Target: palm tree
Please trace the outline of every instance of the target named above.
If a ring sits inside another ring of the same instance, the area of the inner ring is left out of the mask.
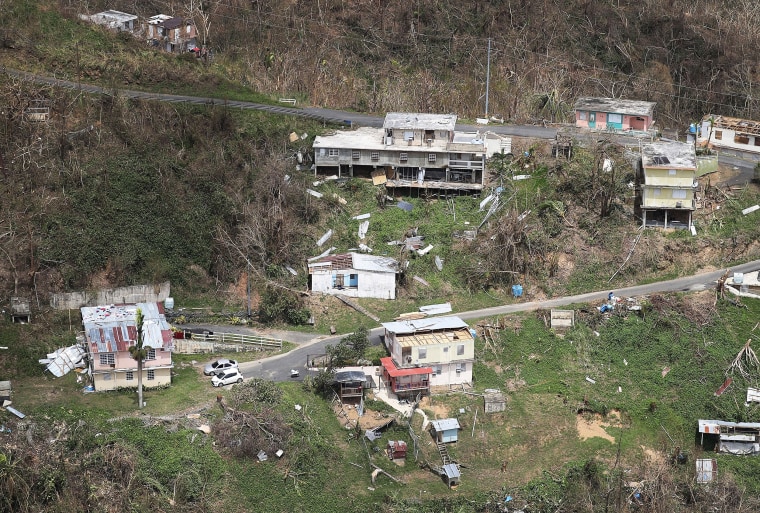
[[[143,394],[142,377],[143,363],[147,356],[147,350],[143,345],[143,315],[141,309],[137,307],[135,322],[136,323],[137,337],[136,344],[131,346],[128,348],[131,356],[137,363],[138,385],[138,405],[140,409],[143,407]]]

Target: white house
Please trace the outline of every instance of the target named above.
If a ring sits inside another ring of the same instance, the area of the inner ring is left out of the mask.
[[[138,16],[114,10],[109,10],[101,12],[88,16],[84,15],[80,17],[83,19],[88,19],[92,22],[106,27],[112,30],[133,32]]]
[[[496,153],[511,153],[511,139],[489,132],[467,132],[455,130],[457,115],[449,115],[414,113],[387,113],[382,128],[363,127],[356,130],[342,130],[328,135],[316,137],[313,146],[315,154],[315,173],[335,173],[339,176],[372,176],[376,183],[383,183],[388,187],[465,190],[476,191],[482,190],[485,182],[486,159]]]
[[[398,270],[398,262],[392,258],[351,252],[349,253],[326,256],[308,263],[310,283],[310,291],[331,294],[338,294],[350,297],[363,298],[396,299],[396,274]]]
[[[760,153],[760,122],[718,115],[709,115],[704,117],[698,127],[697,142],[700,146],[707,146],[713,148],[724,148],[756,153]]]
[[[431,368],[430,386],[442,386],[472,382],[472,367],[474,360],[474,337],[467,324],[457,316],[441,317],[383,323],[385,331],[384,341],[394,365],[389,371],[394,372],[398,369]]]

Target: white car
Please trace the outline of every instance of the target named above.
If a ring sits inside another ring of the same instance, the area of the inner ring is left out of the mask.
[[[236,360],[224,359],[219,359],[208,364],[204,368],[204,375],[218,375],[223,373],[229,370],[238,368],[238,363]]]
[[[230,384],[239,383],[243,382],[243,377],[237,368],[233,368],[219,375],[215,375],[212,379],[212,385],[215,387],[219,387]]]

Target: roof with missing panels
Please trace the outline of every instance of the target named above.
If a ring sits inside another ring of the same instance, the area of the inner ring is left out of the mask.
[[[739,134],[760,135],[760,122],[718,115],[717,116],[709,115],[704,118],[703,121],[708,121],[712,120],[714,129],[721,129],[732,130]]]
[[[388,331],[398,335],[411,334],[420,332],[446,330],[467,329],[468,325],[461,318],[454,316],[446,316],[444,317],[427,318],[405,321],[401,321],[382,323],[382,326]]]
[[[404,113],[388,113],[385,118],[383,128],[388,129],[427,130],[437,130],[454,131],[456,123],[457,116],[452,114],[444,114]]]
[[[697,169],[696,156],[693,144],[673,141],[659,141],[642,145],[642,164],[644,168],[689,169]]]
[[[100,19],[106,21],[114,21],[122,23],[135,20],[139,17],[136,15],[114,10],[109,10],[101,12],[94,14],[92,19]]]
[[[169,325],[165,318],[162,305],[158,303],[140,303],[128,305],[111,305],[92,307],[82,307],[81,310],[86,338],[92,353],[127,351],[129,346],[135,345],[137,334],[135,321],[137,308],[141,309],[143,316],[143,332],[144,346],[156,349],[162,348],[166,349],[172,346],[172,333]]]
[[[395,259],[388,257],[377,256],[351,252],[347,253],[327,256],[308,264],[310,272],[321,271],[344,270],[354,270],[371,272],[390,273],[396,273],[399,265]]]
[[[610,98],[604,98],[582,97],[577,100],[575,106],[575,110],[598,112],[616,113],[640,116],[652,116],[656,103],[636,100],[630,100]]]

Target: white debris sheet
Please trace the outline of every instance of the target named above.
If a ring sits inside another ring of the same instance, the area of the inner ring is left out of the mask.
[[[46,359],[39,359],[39,363],[46,365],[46,370],[51,372],[54,376],[59,377],[64,375],[78,367],[84,367],[85,350],[81,346],[75,345],[65,348],[61,348],[52,353],[48,354]]]

